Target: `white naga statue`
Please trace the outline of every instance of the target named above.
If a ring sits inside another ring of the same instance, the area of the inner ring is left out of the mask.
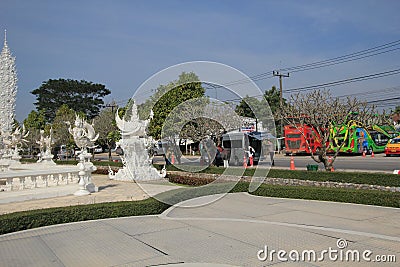
[[[2,158],[5,159],[9,159],[15,162],[19,161],[21,157],[19,154],[18,150],[21,145],[28,142],[25,138],[29,135],[29,130],[28,133],[23,125],[22,130],[21,127],[17,127],[14,131],[15,132],[2,132],[1,137],[2,135],[3,151]]]
[[[88,153],[87,148],[93,147],[95,142],[98,138],[99,134],[96,135],[93,125],[89,124],[82,118],[77,114],[73,129],[69,123],[69,131],[73,136],[76,145],[80,148],[81,152],[79,155],[79,160],[81,161],[77,165],[79,169],[79,181],[80,189],[74,194],[78,196],[87,195],[98,190],[94,185],[91,178],[91,173],[97,169],[90,161],[92,154]]]
[[[116,112],[116,123],[121,132],[121,140],[117,143],[123,150],[123,154],[121,157],[124,167],[115,174],[110,169],[109,176],[110,179],[130,181],[131,180],[140,181],[161,179],[165,177],[166,173],[165,168],[160,172],[152,166],[152,160],[149,156],[147,148],[146,128],[149,123],[152,116],[147,120],[140,120],[137,111],[137,107],[134,103],[130,112],[130,117],[128,121],[119,117],[118,112]]]
[[[44,130],[41,130],[40,133],[41,135],[40,140],[36,141],[37,144],[39,144],[40,152],[40,156],[37,162],[45,163],[53,165],[55,165],[55,162],[51,159],[53,159],[53,156],[51,152],[51,148],[54,143],[54,141],[52,135],[52,133],[53,131],[51,127],[49,136],[44,137]]]

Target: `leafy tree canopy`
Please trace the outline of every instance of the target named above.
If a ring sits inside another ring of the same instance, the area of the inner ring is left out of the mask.
[[[244,99],[243,98],[237,107],[236,105],[235,112],[240,116],[252,118],[256,118],[256,117],[253,111],[249,105],[249,101],[258,101],[257,99],[246,96]]]
[[[28,129],[43,129],[46,123],[43,110],[41,110],[38,112],[34,110],[32,110],[28,115],[28,116],[23,122],[24,126]]]
[[[276,112],[279,112],[280,106],[280,93],[278,89],[274,86],[271,86],[273,87],[269,90],[266,90],[264,96],[268,103],[270,107],[271,111],[274,115],[278,113]],[[286,105],[286,99],[282,97],[282,101],[283,105]]]
[[[235,110],[238,115],[246,117],[254,118],[256,117],[252,109],[256,108],[259,112],[261,110],[263,105],[261,100],[257,99],[258,98],[246,96],[239,104],[236,108]],[[268,103],[272,113],[272,114],[276,115],[279,110],[280,106],[280,94],[279,89],[278,91],[274,85],[270,90],[266,90],[264,94],[264,98]],[[287,100],[283,98],[283,104],[285,105],[286,101]]]
[[[45,119],[47,122],[51,122],[55,119],[56,111],[64,104],[73,107],[76,112],[83,112],[90,119],[94,118],[99,113],[101,108],[104,104],[103,97],[111,93],[103,84],[94,84],[94,83],[82,80],[80,81],[68,79],[62,79],[54,80],[50,79],[44,83],[38,88],[33,90],[31,93],[36,96],[36,100],[35,105],[38,110],[43,110]]]
[[[76,116],[76,115],[75,111],[69,108],[68,105],[65,104],[60,106],[60,108],[56,111],[56,115],[52,124],[53,132],[56,146],[57,145],[66,145],[69,147],[74,147],[74,143],[73,136],[69,133],[68,129],[70,123],[70,125],[74,123]],[[78,114],[81,115],[82,117],[82,114]]]
[[[116,125],[115,119],[115,115],[116,111],[111,108],[106,108],[101,110],[98,116],[94,120],[94,126],[97,133],[99,133],[99,139],[95,142],[100,146],[108,148],[109,158],[111,161],[111,150],[115,145],[115,144],[121,137],[120,132]]]
[[[148,100],[138,107],[139,116],[143,119],[148,118],[152,105],[153,107],[154,116],[149,125],[147,133],[156,139],[161,139],[161,131],[165,120],[172,110],[180,104],[190,99],[201,97],[205,95],[205,90],[202,86],[197,75],[192,72],[189,73],[183,72],[179,76],[178,80],[173,81],[166,85],[160,85],[157,89],[155,94]]]

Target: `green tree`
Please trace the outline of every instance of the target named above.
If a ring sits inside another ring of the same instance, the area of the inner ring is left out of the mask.
[[[99,115],[94,119],[94,127],[96,132],[99,133],[99,139],[95,142],[100,146],[108,148],[108,152],[109,160],[113,159],[112,158],[111,153],[111,149],[115,146],[115,142],[121,138],[120,132],[116,126],[115,117],[116,110],[109,108],[107,108],[100,111]]]
[[[244,117],[253,118],[257,119],[257,124],[262,123],[262,127],[273,135],[275,136],[275,127],[276,123],[275,122],[274,117],[271,112],[271,109],[269,109],[266,100],[267,99],[245,96],[239,104],[235,109],[237,114]]]
[[[43,129],[46,123],[43,110],[41,110],[38,112],[34,110],[32,110],[28,115],[28,116],[23,122],[23,123],[27,130],[28,129]]]
[[[258,100],[255,98],[251,98],[253,97],[246,96],[244,99],[243,98],[237,107],[236,105],[235,112],[240,116],[252,118],[256,118],[256,117],[252,109],[248,103],[252,102],[255,104],[257,104]]]
[[[38,110],[44,110],[44,115],[47,122],[52,122],[55,117],[57,111],[64,103],[70,107],[74,107],[75,112],[83,112],[90,119],[94,118],[97,115],[104,104],[103,97],[111,93],[103,84],[94,84],[94,83],[82,80],[80,81],[68,79],[62,79],[54,80],[50,79],[44,83],[38,88],[33,90],[31,93],[36,96],[36,100],[35,105]]]
[[[147,101],[138,107],[139,116],[141,119],[148,118],[150,111],[152,105],[153,107],[154,116],[149,125],[148,130],[149,135],[156,139],[161,139],[161,132],[165,119],[176,106],[190,99],[196,98],[204,96],[205,92],[198,77],[193,72],[187,73],[184,72],[179,75],[179,79],[166,85],[160,85],[157,89],[156,93]]]
[[[280,92],[274,85],[270,90],[266,90],[264,96],[268,103],[270,107],[272,113],[275,119],[275,124],[276,132],[279,136],[283,135],[283,122],[280,118],[280,111],[281,107],[280,100]],[[286,99],[282,97],[282,104],[284,108],[286,105]]]
[[[76,112],[68,107],[68,105],[64,104],[55,112],[55,117],[52,124],[54,141],[55,141],[55,145],[66,145],[70,149],[74,149],[75,145],[73,138],[68,129],[69,125],[73,125],[76,116]]]
[[[264,96],[268,103],[270,107],[272,114],[276,115],[277,114],[279,113],[280,105],[280,93],[278,89],[274,86],[271,86],[273,87],[269,90],[266,90],[264,94]],[[282,98],[283,105],[286,105],[286,99],[284,98]]]
[[[32,110],[28,115],[28,116],[23,122],[23,124],[29,133],[28,137],[26,138],[28,142],[26,145],[28,147],[29,155],[31,156],[39,150],[38,145],[36,142],[40,139],[40,130],[45,128],[46,124],[46,123],[43,110],[42,110],[38,112],[34,110]]]

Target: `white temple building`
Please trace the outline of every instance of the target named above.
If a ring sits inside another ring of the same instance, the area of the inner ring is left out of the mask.
[[[17,88],[17,75],[15,63],[15,57],[13,57],[9,48],[7,44],[6,31],[5,32],[4,45],[0,55],[0,130],[4,133],[11,132],[14,121],[15,111],[15,107]]]

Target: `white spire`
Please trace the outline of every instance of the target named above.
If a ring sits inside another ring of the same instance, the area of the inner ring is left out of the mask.
[[[17,89],[17,76],[15,62],[15,57],[13,57],[7,45],[6,34],[6,29],[5,32],[4,46],[0,54],[0,130],[3,132],[10,132],[14,121],[15,111],[15,105]]]
[[[7,39],[7,31],[5,28],[4,33],[4,43],[3,50],[8,50]]]

